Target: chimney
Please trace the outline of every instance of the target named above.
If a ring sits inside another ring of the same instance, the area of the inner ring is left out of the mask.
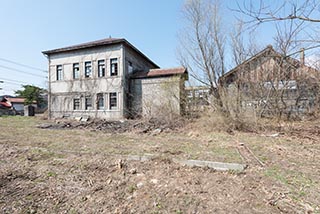
[[[301,66],[304,66],[305,64],[305,52],[304,54],[305,49],[303,48],[301,48],[300,51],[300,62]]]

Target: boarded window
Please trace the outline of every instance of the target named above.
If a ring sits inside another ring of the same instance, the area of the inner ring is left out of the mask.
[[[56,80],[62,80],[63,78],[63,69],[62,65],[57,65],[56,70]]]
[[[85,98],[85,109],[88,110],[92,109],[92,98],[88,96],[86,97]]]
[[[103,110],[104,108],[104,97],[102,93],[98,93],[100,94],[97,94],[97,109],[99,110]]]
[[[75,98],[73,101],[73,109],[76,110],[80,110],[80,99],[79,98]]]
[[[110,75],[113,76],[117,76],[118,74],[118,59],[116,58],[114,58],[110,60],[110,67],[111,65],[110,71]]]
[[[89,60],[89,62],[85,62],[85,76],[86,78],[91,77],[92,77],[92,64]]]
[[[80,78],[80,74],[79,63],[74,63],[73,66],[73,79],[79,79]]]
[[[117,109],[117,93],[113,92],[114,93],[110,93],[109,96],[109,104],[110,110],[114,110]]]
[[[104,77],[105,75],[105,60],[99,60],[98,63],[98,77]]]

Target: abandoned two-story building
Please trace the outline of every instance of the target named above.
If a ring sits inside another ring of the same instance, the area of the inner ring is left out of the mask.
[[[109,38],[101,40],[42,52],[49,60],[48,91],[48,113],[50,118],[65,117],[88,117],[110,119],[119,119],[142,116],[146,115],[153,116],[163,113],[181,114],[184,109],[183,101],[184,91],[184,82],[188,77],[188,71],[183,67],[167,69],[162,69],[126,40],[124,39]]]

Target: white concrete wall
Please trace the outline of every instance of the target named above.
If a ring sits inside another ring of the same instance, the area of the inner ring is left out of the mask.
[[[52,54],[49,59],[49,73],[50,107],[49,111],[51,117],[57,117],[68,116],[72,117],[83,116],[87,116],[111,119],[118,119],[123,118],[123,83],[124,85],[123,76],[124,72],[123,59],[123,46],[120,44],[116,45],[96,48],[92,49],[80,50],[64,53]],[[118,95],[118,110],[109,110],[109,93],[116,92]],[[96,101],[96,97],[98,93],[103,93],[105,97],[105,110],[97,110]],[[118,60],[118,76],[110,76],[110,59],[117,58]],[[84,64],[87,60],[92,62],[92,77],[85,78],[84,69]],[[98,77],[98,60],[105,60],[105,77]],[[93,106],[91,110],[84,110],[84,96],[91,96]],[[79,63],[80,71],[80,79],[73,79],[73,63]],[[57,80],[56,73],[56,65],[63,65],[63,80]],[[80,98],[82,102],[81,110],[73,110],[73,98]]]
[[[141,114],[141,116],[146,117],[168,116],[175,115],[179,115],[182,113],[181,104],[181,92],[183,89],[182,87],[184,80],[179,76],[175,77],[164,77],[154,78],[136,79],[132,80],[133,86],[134,97],[133,102],[133,109],[137,114]]]
[[[127,46],[124,50],[125,60],[124,65],[125,63],[124,69],[125,77],[127,78],[124,78],[125,82],[124,87],[124,107],[125,111],[124,113],[126,117],[133,116],[134,116],[133,113],[132,109],[133,107],[132,102],[133,96],[135,96],[136,95],[132,93],[130,82],[129,65],[129,61],[130,63],[131,61],[133,70],[132,74],[138,71],[149,71],[150,69],[159,68],[155,66],[155,65],[148,61],[143,57],[131,48]]]
[[[128,70],[129,62],[131,62],[134,71],[146,71],[157,67],[134,50],[126,45],[120,44],[101,47],[55,54],[50,55],[49,62],[49,116],[54,118],[66,116],[69,117],[75,117],[86,116],[109,119],[120,119],[128,117],[131,111],[131,107],[130,103],[133,95],[130,91],[130,80]],[[115,92],[118,94],[118,106],[117,110],[109,110],[109,94]],[[118,58],[118,76],[110,76],[110,59]],[[105,110],[97,110],[96,98],[98,93],[102,93],[104,96]],[[105,77],[98,77],[98,60],[105,60]],[[85,62],[92,61],[92,77],[88,78],[85,77]],[[73,79],[73,63],[79,63],[80,75],[80,79]],[[85,96],[91,96],[93,105],[91,110],[85,110]],[[57,80],[56,72],[58,64],[63,66],[63,76],[62,80]],[[73,105],[74,98],[80,99],[81,106],[80,110],[74,110]]]

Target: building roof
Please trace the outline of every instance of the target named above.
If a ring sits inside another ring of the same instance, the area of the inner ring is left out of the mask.
[[[220,77],[219,81],[224,81],[233,76],[233,74],[242,69],[245,68],[244,66],[260,58],[261,57],[284,57],[291,64],[289,65],[294,66],[295,70],[301,74],[299,75],[305,75],[304,79],[315,80],[319,79],[320,73],[320,71],[315,68],[312,67],[304,64],[304,59],[302,59],[298,60],[290,56],[286,56],[279,53],[275,51],[271,45],[268,45],[267,47],[252,57],[246,60],[242,63]],[[304,51],[303,49],[300,51]]]
[[[268,45],[266,48],[259,52],[257,54],[246,60],[239,65],[238,65],[220,77],[221,79],[225,78],[230,75],[236,72],[239,68],[245,64],[249,63],[258,58],[266,54],[270,55],[271,53],[276,54],[275,50],[273,48],[271,45]]]
[[[14,103],[24,103],[25,99],[24,98],[14,97],[8,97],[6,98],[9,102]],[[34,105],[36,102],[37,101],[33,101]]]
[[[137,72],[132,75],[131,78],[136,78],[134,79],[141,78],[148,78],[161,77],[168,76],[183,75],[188,74],[187,69],[183,67],[178,67],[176,68],[158,69],[151,69],[147,72]]]
[[[117,44],[124,44],[132,49],[142,56],[154,66],[158,68],[160,67],[156,64],[140,51],[125,39],[123,38],[106,38],[104,39],[98,40],[80,44],[69,46],[61,48],[44,51],[42,53],[48,56],[52,55],[50,54],[55,54],[59,53],[68,52],[76,50],[92,48],[101,46],[105,46]]]
[[[24,103],[25,99],[23,98],[7,98],[8,101],[16,103]]]

